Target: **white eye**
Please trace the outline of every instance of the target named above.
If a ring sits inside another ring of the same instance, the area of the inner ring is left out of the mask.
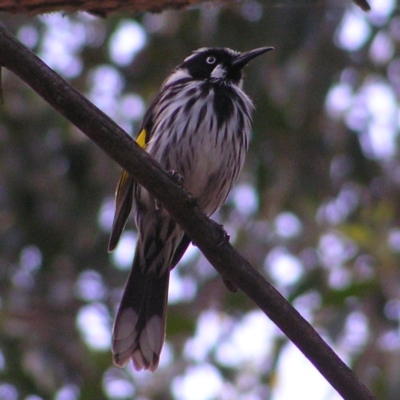
[[[214,64],[216,62],[216,58],[213,56],[209,56],[208,58],[207,56],[206,62],[209,64]]]

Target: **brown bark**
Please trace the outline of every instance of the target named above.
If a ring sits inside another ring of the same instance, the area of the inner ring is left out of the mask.
[[[78,0],[0,0],[0,11],[16,14],[26,14],[31,15],[55,12],[73,12],[84,11],[105,17],[111,13],[120,12],[129,13],[145,11],[158,12],[169,8],[178,9],[206,1],[204,0]],[[369,11],[370,7],[367,0],[351,0],[365,11]]]
[[[32,15],[53,12],[73,12],[84,11],[93,13],[101,16],[105,16],[115,12],[135,12],[146,11],[159,12],[168,8],[174,8],[176,9],[202,2],[205,0],[113,0],[21,0],[0,0],[0,11],[3,11],[16,14],[27,14]]]

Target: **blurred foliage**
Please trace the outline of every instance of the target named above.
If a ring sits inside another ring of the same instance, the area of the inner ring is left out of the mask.
[[[242,51],[271,44],[276,50],[250,65],[246,71],[245,88],[256,104],[251,147],[237,187],[225,207],[215,217],[227,227],[236,248],[257,268],[319,329],[350,363],[355,372],[380,399],[395,400],[400,392],[400,264],[400,169],[398,144],[400,79],[399,41],[400,19],[397,10],[373,11],[368,17],[354,6],[334,1],[270,2],[248,0],[228,6],[204,5],[185,11],[167,11],[160,14],[120,15],[102,20],[86,14],[30,18],[2,15],[2,21],[8,29],[133,135],[137,130],[143,104],[148,104],[171,69],[194,49],[206,46],[227,46]],[[27,399],[186,399],[182,389],[182,382],[202,364],[223,382],[223,394],[209,398],[228,399],[271,399],[279,382],[278,364],[287,342],[277,332],[265,337],[269,347],[258,361],[225,362],[221,348],[246,320],[252,320],[254,305],[241,294],[230,294],[205,259],[193,250],[176,270],[174,295],[168,313],[167,342],[160,368],[154,375],[112,368],[108,341],[114,314],[127,273],[106,251],[109,229],[109,210],[120,168],[11,73],[3,72],[4,100],[0,112],[0,399]],[[112,56],[111,43],[122,26],[133,21],[144,31],[146,43],[129,63]],[[353,16],[354,36],[367,29],[357,46],[341,36],[347,16]],[[381,109],[374,103],[385,88],[391,100]],[[103,326],[103,335],[87,337],[90,326]],[[200,349],[200,338],[215,334],[215,341]]]

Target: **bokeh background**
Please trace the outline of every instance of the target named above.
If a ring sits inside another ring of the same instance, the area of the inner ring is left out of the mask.
[[[235,247],[305,316],[380,400],[396,400],[400,391],[400,164],[399,160],[400,12],[396,0],[371,0],[372,11],[367,14],[345,0],[269,1],[248,0],[226,5],[203,4],[184,11],[170,10],[157,14],[115,15],[105,19],[87,14],[54,14],[29,18],[2,14],[0,19],[14,35],[131,134],[136,135],[143,113],[171,69],[197,47],[226,46],[241,51],[272,44],[276,50],[256,60],[246,70],[245,88],[256,104],[251,145],[244,170],[226,205],[213,217],[225,226]],[[13,74],[3,71],[4,102],[0,109],[0,398],[4,400],[150,399],[203,400],[285,400],[290,399],[335,400],[340,398],[296,348],[280,332],[242,293],[228,293],[220,278],[196,248],[191,247],[172,275],[169,301],[167,339],[156,374],[112,367],[110,351],[110,334],[114,315],[131,262],[137,234],[131,221],[115,253],[107,254],[107,243],[113,215],[113,195],[120,168]]]

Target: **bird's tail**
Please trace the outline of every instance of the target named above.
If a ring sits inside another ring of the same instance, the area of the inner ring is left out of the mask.
[[[131,359],[136,370],[148,369],[154,372],[157,368],[165,335],[166,311],[169,277],[169,270],[159,277],[153,274],[143,274],[141,264],[139,252],[136,251],[132,269],[129,275],[121,302],[114,322],[112,344],[113,360],[115,365],[122,367]]]

